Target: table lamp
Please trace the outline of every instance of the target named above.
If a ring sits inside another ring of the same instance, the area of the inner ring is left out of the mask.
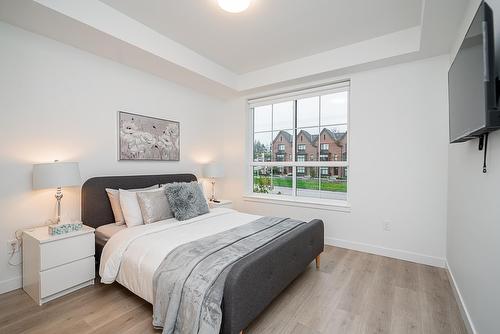
[[[60,162],[56,161],[52,163],[42,163],[33,165],[33,189],[38,189],[57,188],[55,196],[57,203],[57,223],[60,223],[61,219],[61,200],[63,196],[62,187],[66,187],[79,186],[81,183],[81,179],[78,162]]]
[[[224,169],[223,165],[215,163],[210,163],[203,166],[203,175],[205,178],[209,178],[211,179],[212,189],[212,193],[210,198],[209,199],[211,202],[216,201],[215,192],[215,178],[219,178],[224,176]]]

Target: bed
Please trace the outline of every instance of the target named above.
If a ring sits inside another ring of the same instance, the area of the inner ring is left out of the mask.
[[[100,263],[103,282],[110,283],[115,280],[137,295],[151,303],[153,298],[152,277],[159,263],[168,253],[181,244],[257,220],[260,216],[243,213],[230,209],[220,208],[211,210],[210,213],[181,222],[172,218],[157,223],[129,228],[116,228],[110,225],[114,218],[105,188],[125,189],[142,188],[164,183],[196,181],[196,177],[191,174],[167,174],[157,175],[95,177],[86,181],[82,187],[82,220],[86,225],[99,228],[96,237],[96,258]],[[240,260],[231,268],[224,285],[222,304],[222,318],[221,333],[228,334],[240,333],[313,261],[319,266],[319,258],[324,246],[324,226],[321,220],[315,219],[285,234]]]

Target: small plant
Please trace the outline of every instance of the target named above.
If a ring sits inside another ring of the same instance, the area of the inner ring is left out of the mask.
[[[254,192],[261,193],[268,193],[270,192],[272,187],[271,182],[271,178],[266,176],[262,177],[262,176],[258,177],[254,177]]]

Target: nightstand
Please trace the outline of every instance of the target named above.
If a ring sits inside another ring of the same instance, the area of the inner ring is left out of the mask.
[[[220,202],[218,203],[209,201],[209,205],[210,209],[219,208],[232,208],[232,201],[228,200],[220,200]]]
[[[23,288],[28,295],[40,305],[71,292],[94,283],[95,273],[95,243],[94,228],[84,226],[82,230],[60,235],[49,235],[47,226],[42,227],[28,230],[23,232]]]

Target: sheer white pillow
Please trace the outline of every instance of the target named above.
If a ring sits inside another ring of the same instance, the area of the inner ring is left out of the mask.
[[[106,190],[110,203],[113,213],[115,220],[115,224],[120,225],[124,225],[125,221],[120,203],[119,194],[119,190],[117,189],[106,188],[105,190]],[[136,189],[130,189],[127,191],[145,191],[149,190],[158,189],[159,185],[154,185],[149,187]]]
[[[136,191],[125,190],[123,189],[119,189],[119,198],[120,204],[125,222],[128,227],[137,226],[143,224],[143,219],[142,214],[139,203],[137,197]],[[147,190],[148,192],[159,191],[163,191],[162,187],[159,189],[157,188],[152,190]]]

